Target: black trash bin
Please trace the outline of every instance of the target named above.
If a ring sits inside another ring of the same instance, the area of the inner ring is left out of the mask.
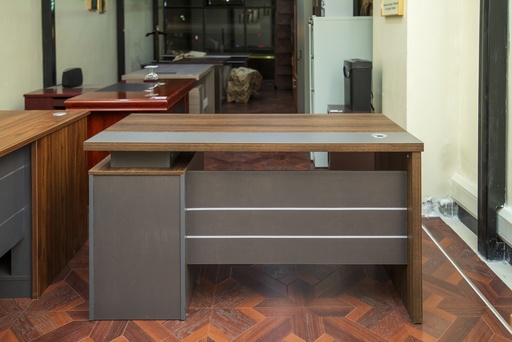
[[[358,59],[350,59],[344,61],[344,78],[345,106],[353,112],[371,112],[372,110],[371,76],[372,72],[372,62],[368,60]]]

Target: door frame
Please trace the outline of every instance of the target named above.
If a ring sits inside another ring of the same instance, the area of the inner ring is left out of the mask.
[[[489,260],[503,259],[504,254],[504,244],[499,242],[497,227],[498,210],[505,204],[506,186],[507,100],[508,8],[509,0],[480,0],[480,53],[479,72],[478,161],[478,250],[481,255]]]

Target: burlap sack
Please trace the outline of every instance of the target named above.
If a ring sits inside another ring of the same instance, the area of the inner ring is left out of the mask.
[[[228,102],[248,103],[250,96],[257,96],[261,85],[262,76],[259,71],[253,69],[242,67],[232,69],[229,75],[226,90]]]

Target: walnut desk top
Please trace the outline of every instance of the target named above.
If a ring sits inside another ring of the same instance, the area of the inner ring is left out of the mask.
[[[63,127],[88,115],[89,111],[53,111],[47,110],[17,111],[9,111],[5,110],[0,112],[0,129],[2,133],[0,136],[0,157],[9,153],[21,147],[29,144]]]
[[[317,151],[342,152],[423,152],[423,143],[382,114],[259,114],[255,115],[239,114],[133,114],[86,141],[84,146],[86,150],[106,151],[171,151],[194,152],[308,152]]]

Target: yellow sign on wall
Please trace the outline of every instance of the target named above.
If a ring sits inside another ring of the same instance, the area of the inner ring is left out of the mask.
[[[406,0],[382,0],[381,5],[381,16],[402,16],[404,11],[404,1]]]
[[[87,0],[87,9],[90,10],[96,11],[100,13],[102,13],[106,11],[106,6],[107,0]]]

